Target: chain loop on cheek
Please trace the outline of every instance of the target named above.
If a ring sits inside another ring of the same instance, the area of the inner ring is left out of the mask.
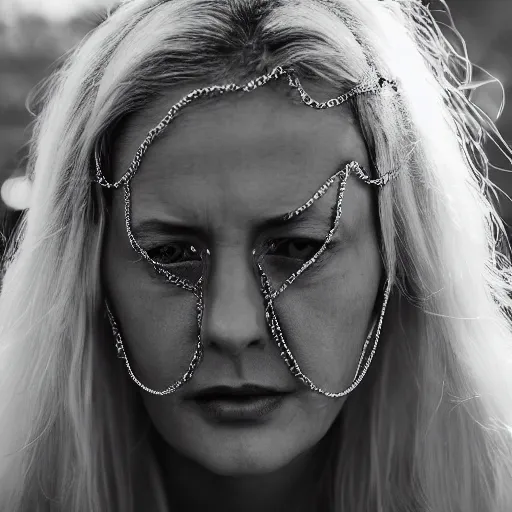
[[[159,395],[163,396],[172,393],[176,391],[192,378],[203,357],[204,352],[201,337],[203,310],[203,298],[201,288],[199,285],[195,294],[197,298],[196,305],[196,311],[198,331],[196,348],[194,354],[187,370],[183,376],[177,380],[164,390],[155,390],[146,386],[138,380],[133,371],[129,362],[124,346],[120,331],[115,320],[107,301],[105,301],[105,304],[114,338],[116,343],[117,357],[124,360],[130,377],[137,385],[150,394]]]
[[[367,176],[357,163],[352,162],[326,182],[313,197],[295,211],[289,214],[289,218],[300,214],[312,205],[315,200],[324,195],[328,187],[332,185],[335,177],[340,178],[340,183],[337,196],[336,213],[332,227],[322,248],[296,272],[292,274],[278,290],[273,290],[269,280],[261,265],[257,261],[257,267],[259,271],[264,302],[265,316],[271,334],[278,347],[280,355],[284,361],[292,375],[314,392],[332,398],[339,398],[346,395],[355,389],[367,372],[376,350],[379,339],[384,316],[391,291],[391,281],[386,280],[380,316],[374,322],[364,344],[352,384],[346,389],[340,392],[327,391],[318,386],[308,377],[304,374],[288,345],[283,335],[274,306],[274,301],[277,296],[296,280],[296,278],[310,267],[324,251],[327,244],[331,239],[339,224],[342,212],[342,203],[347,181],[351,171],[361,178],[361,173]],[[374,338],[374,345],[364,365],[362,372],[357,376],[365,358],[366,350],[373,336]]]
[[[146,386],[135,376],[128,359],[119,328],[107,301],[105,303],[113,335],[116,343],[117,357],[124,360],[130,376],[135,383],[147,392],[156,395],[164,395],[172,393],[176,391],[191,379],[202,359],[203,355],[203,347],[201,337],[203,313],[203,278],[201,277],[196,285],[192,285],[188,280],[179,277],[155,265],[145,250],[140,247],[131,230],[131,197],[130,182],[124,186],[124,201],[125,221],[128,237],[132,248],[153,266],[156,271],[163,274],[168,280],[168,282],[193,293],[196,297],[197,342],[194,353],[185,374],[164,390],[155,390]]]

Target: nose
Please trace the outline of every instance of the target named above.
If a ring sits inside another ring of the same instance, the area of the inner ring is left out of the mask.
[[[213,251],[209,264],[204,287],[204,305],[201,336],[204,346],[236,356],[248,348],[263,348],[269,341],[268,327],[265,318],[263,296],[260,290],[260,279],[253,262],[252,256],[239,249],[227,249],[220,251]]]

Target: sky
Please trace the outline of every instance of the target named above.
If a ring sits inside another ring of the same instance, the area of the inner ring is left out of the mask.
[[[69,18],[85,9],[107,7],[117,3],[115,0],[0,0],[0,17],[9,20],[13,19],[23,13],[29,13],[40,14],[56,21],[64,21]]]

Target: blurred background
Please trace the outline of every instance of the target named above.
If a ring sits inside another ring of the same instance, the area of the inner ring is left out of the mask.
[[[32,89],[60,64],[62,56],[103,19],[108,10],[115,6],[116,0],[0,0],[0,187],[8,177],[23,175],[32,118],[26,106],[26,102]],[[470,58],[500,80],[504,85],[507,98],[512,96],[512,0],[447,0],[457,28],[466,41]],[[498,85],[487,85],[477,93],[475,100],[492,118],[496,117],[502,98],[502,91]],[[512,144],[512,104],[506,105],[498,126],[505,140]],[[0,200],[0,231],[8,232],[9,226],[16,220],[17,214]],[[512,196],[512,175],[505,172],[493,171],[491,177],[507,194]],[[512,224],[512,202],[503,195],[499,198],[502,215],[507,224]],[[491,163],[505,167],[506,161],[493,146],[488,147]]]

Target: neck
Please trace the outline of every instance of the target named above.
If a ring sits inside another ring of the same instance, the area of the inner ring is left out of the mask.
[[[172,512],[192,512],[208,510],[223,510],[223,512],[233,512],[243,510],[247,512],[275,512],[283,510],[293,510],[297,512],[315,512],[320,509],[318,502],[321,478],[325,464],[329,442],[328,435],[311,450],[299,456],[285,467],[271,473],[262,475],[224,476],[215,474],[172,449],[161,437],[158,433],[154,430],[154,446],[164,477],[164,484]]]

